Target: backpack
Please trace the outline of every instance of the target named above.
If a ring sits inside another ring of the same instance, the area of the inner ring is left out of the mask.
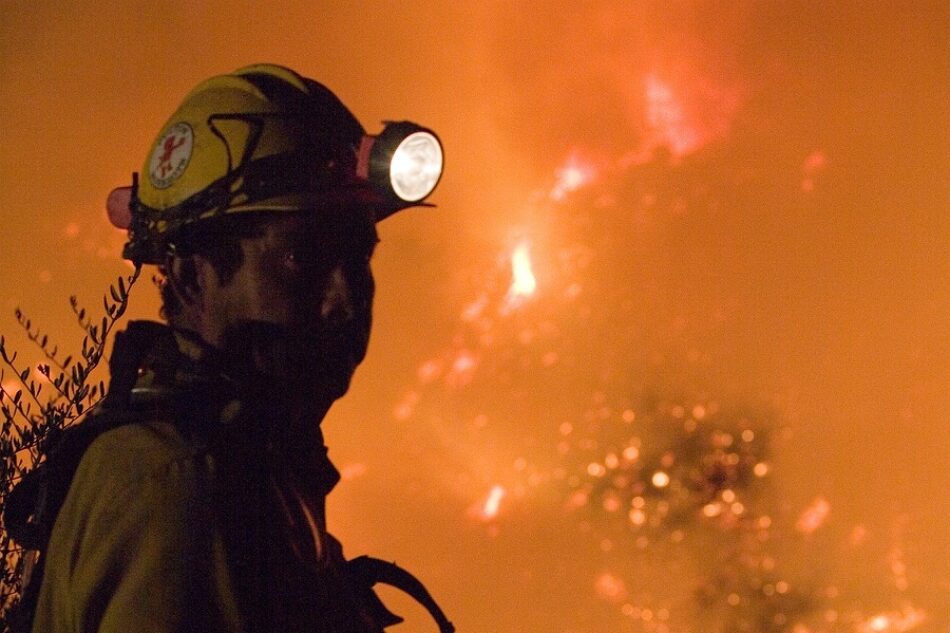
[[[23,589],[19,601],[10,610],[7,617],[13,633],[31,633],[44,573],[45,555],[56,519],[65,500],[74,476],[86,451],[100,435],[128,424],[140,423],[151,418],[131,403],[131,390],[137,376],[137,370],[158,324],[143,322],[131,322],[127,331],[117,334],[116,347],[123,345],[130,353],[113,355],[110,364],[112,378],[108,396],[79,423],[64,430],[53,432],[44,443],[45,462],[27,474],[8,495],[2,514],[4,526],[12,539],[24,549]],[[366,556],[346,561],[344,572],[351,586],[377,620],[387,627],[404,620],[388,610],[372,589],[376,583],[388,584],[407,593],[427,610],[438,625],[440,633],[454,633],[455,629],[421,582],[407,571],[392,563]]]

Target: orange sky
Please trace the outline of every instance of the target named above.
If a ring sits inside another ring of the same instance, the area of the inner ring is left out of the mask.
[[[769,506],[790,525],[817,499],[831,508],[815,534],[780,542],[792,582],[836,587],[839,596],[827,598],[842,615],[828,630],[858,630],[858,619],[914,607],[928,615],[913,631],[946,631],[950,564],[950,433],[946,419],[950,406],[950,265],[949,10],[940,2],[807,3],[617,2],[482,3],[478,9],[452,3],[200,3],[0,4],[0,329],[27,353],[11,313],[19,305],[64,345],[80,341],[66,299],[72,293],[93,308],[113,277],[127,270],[118,258],[123,240],[104,217],[105,195],[139,168],[158,127],[197,81],[256,61],[283,63],[330,86],[372,132],[383,118],[409,118],[437,129],[446,147],[447,172],[434,197],[439,208],[409,211],[384,222],[375,267],[379,291],[371,351],[350,392],[325,422],[331,455],[348,476],[330,499],[331,525],[353,556],[366,552],[403,563],[424,579],[463,632],[689,630],[697,609],[688,589],[667,586],[699,575],[684,549],[671,567],[622,547],[604,518],[563,509],[570,491],[546,477],[577,465],[555,449],[564,422],[578,428],[590,407],[640,410],[643,392],[656,389],[664,398],[770,407],[776,413]],[[538,287],[531,299],[505,307],[510,258],[517,245],[528,244]],[[156,294],[145,278],[133,294],[132,318],[155,318]],[[491,521],[472,517],[499,485]],[[668,620],[635,618],[646,604],[668,611]],[[408,630],[430,630],[412,608]],[[619,581],[629,595],[614,600]]]

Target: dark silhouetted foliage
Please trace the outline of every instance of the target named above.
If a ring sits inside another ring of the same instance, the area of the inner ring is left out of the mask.
[[[83,334],[79,356],[65,353],[18,308],[15,312],[17,322],[46,358],[34,368],[42,377],[36,378],[31,367],[18,363],[18,353],[7,349],[5,337],[0,336],[0,409],[2,424],[0,431],[0,505],[4,505],[9,494],[23,477],[42,463],[51,440],[63,429],[73,424],[105,396],[104,382],[92,383],[91,376],[103,357],[109,333],[126,311],[130,289],[138,278],[141,269],[137,268],[130,276],[118,278],[103,298],[104,314],[99,318],[93,318],[74,296],[70,297],[70,305]],[[31,554],[15,543],[4,528],[0,532],[0,632],[10,631],[9,616],[23,589],[25,563]],[[10,389],[7,376],[12,376],[19,388]]]

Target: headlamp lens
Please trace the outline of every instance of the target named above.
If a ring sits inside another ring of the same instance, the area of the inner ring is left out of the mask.
[[[407,202],[417,202],[429,195],[439,181],[443,167],[443,155],[441,146],[437,138],[431,132],[417,131],[410,134],[397,146],[390,163],[390,180],[393,191],[401,199]]]

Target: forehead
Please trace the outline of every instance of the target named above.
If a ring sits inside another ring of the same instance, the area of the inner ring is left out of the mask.
[[[368,242],[376,243],[377,237],[374,218],[372,210],[356,205],[333,208],[327,207],[292,213],[274,213],[268,216],[262,224],[266,241],[272,241],[277,243],[305,241],[322,246],[333,246],[338,248],[361,247]]]

